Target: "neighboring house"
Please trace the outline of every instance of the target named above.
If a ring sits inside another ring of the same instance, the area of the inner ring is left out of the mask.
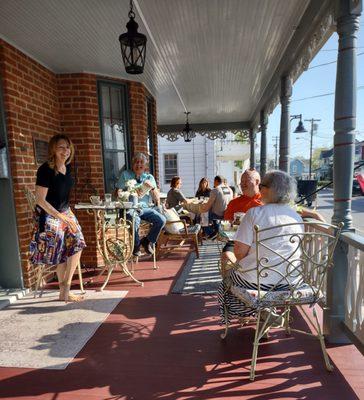
[[[201,178],[208,177],[211,188],[213,185],[213,178],[217,175],[223,175],[228,181],[229,185],[237,185],[240,181],[240,176],[243,170],[249,167],[249,145],[244,143],[240,143],[233,140],[233,134],[228,134],[226,139],[221,139],[211,140],[204,136],[197,134],[195,138],[190,142],[186,142],[181,138],[174,142],[170,142],[166,138],[158,137],[159,171],[161,192],[167,192],[170,188],[170,182],[172,177],[176,175],[182,177],[182,192],[187,196],[194,196]],[[235,166],[235,161],[242,161],[242,167],[240,168]]]
[[[300,177],[307,172],[307,168],[306,163],[302,160],[295,158],[290,161],[290,175],[293,177],[298,178]]]
[[[321,151],[319,158],[319,169],[317,172],[320,180],[332,180],[333,176],[333,149],[328,149],[330,150],[325,150]]]

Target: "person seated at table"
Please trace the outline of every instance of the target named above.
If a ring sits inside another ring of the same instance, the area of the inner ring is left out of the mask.
[[[201,205],[200,208],[200,213],[209,212],[209,220],[213,225],[204,228],[205,233],[209,239],[215,239],[219,231],[220,222],[224,217],[224,213],[232,197],[229,189],[223,185],[223,177],[218,175],[214,179],[214,188],[211,192],[208,202]]]
[[[128,213],[128,218],[131,218],[134,213],[135,220],[134,229],[135,239],[133,253],[136,257],[140,255],[140,246],[142,245],[147,254],[153,254],[154,250],[154,246],[157,241],[158,237],[166,222],[166,218],[157,209],[160,204],[159,190],[158,190],[154,176],[146,172],[148,160],[146,156],[142,153],[136,153],[133,158],[132,163],[132,170],[126,170],[122,172],[116,186],[122,190],[127,190],[129,180],[135,180],[140,186],[136,190],[141,208],[139,212]],[[140,240],[138,232],[141,220],[148,221],[151,225],[151,229],[147,236]],[[150,205],[154,203],[156,207]]]
[[[229,189],[231,197],[232,200],[234,197],[234,193],[231,187],[228,183],[228,180],[225,178],[223,178],[223,186],[224,186]]]
[[[166,201],[167,205],[167,208],[174,208],[177,212],[181,210],[183,207],[183,203],[187,203],[189,201],[188,200],[180,190],[180,189],[182,185],[182,181],[180,177],[178,176],[174,176],[171,180],[170,184],[171,188],[168,192]]]
[[[211,189],[209,186],[209,182],[207,178],[205,177],[204,177],[200,180],[198,188],[196,192],[195,197],[199,198],[202,197],[209,197],[210,195]]]
[[[224,220],[230,221],[234,221],[234,214],[240,212],[246,213],[252,207],[262,206],[263,204],[259,187],[260,181],[261,180],[260,175],[255,169],[248,169],[242,174],[240,184],[242,195],[230,201],[224,214]],[[296,211],[300,214],[302,218],[313,218],[325,222],[324,218],[316,211],[301,207],[298,207]]]
[[[280,234],[303,233],[303,225],[280,226],[284,224],[303,223],[302,218],[290,205],[296,195],[296,181],[286,173],[282,171],[271,171],[266,174],[260,183],[261,197],[265,205],[250,208],[242,220],[234,237],[234,245],[224,251],[222,255],[222,271],[223,277],[227,277],[237,286],[249,289],[257,289],[256,260],[256,245],[254,231],[254,226],[258,225],[261,229],[277,226],[276,239],[270,240],[269,246],[272,250],[284,255],[292,254],[298,244],[288,241],[281,242]],[[228,308],[229,314],[242,317],[254,314],[254,310],[247,308],[245,304],[234,296],[227,290],[224,280],[219,287],[219,305],[221,317],[224,321],[224,306]],[[275,286],[282,277],[279,273],[262,274],[260,278],[260,285],[267,290]],[[275,269],[286,275],[287,266],[283,263],[279,265],[280,258],[271,252],[266,254],[269,259],[269,265],[278,265]],[[236,263],[240,264],[240,270],[229,269],[229,263]],[[260,256],[264,256],[267,251],[263,247]]]
[[[242,194],[229,202],[226,209],[224,213],[224,220],[233,221],[235,213],[242,212],[246,213],[250,208],[262,205],[261,196],[259,189],[260,179],[260,175],[256,170],[252,169],[248,170],[248,169],[241,175],[240,186]]]

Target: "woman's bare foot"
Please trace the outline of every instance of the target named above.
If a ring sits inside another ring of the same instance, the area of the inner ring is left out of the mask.
[[[85,299],[83,295],[77,295],[70,292],[70,287],[63,283],[60,283],[59,285],[60,287],[60,291],[59,300],[67,302],[79,302]]]
[[[59,287],[60,291],[59,296],[59,300],[63,301],[65,297],[65,284],[63,282],[59,282]]]
[[[77,295],[72,293],[68,293],[67,299],[65,296],[64,300],[66,303],[69,302],[79,302],[84,300],[84,296],[82,295]]]

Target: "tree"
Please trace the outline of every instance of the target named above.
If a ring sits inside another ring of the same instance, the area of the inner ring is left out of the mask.
[[[313,171],[319,168],[319,159],[321,152],[322,151],[329,150],[329,149],[325,147],[322,147],[314,149],[312,156],[312,169]]]

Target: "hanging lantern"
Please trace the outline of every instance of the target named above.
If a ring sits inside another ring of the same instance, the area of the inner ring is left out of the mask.
[[[130,74],[142,74],[144,69],[146,50],[146,45],[147,39],[145,35],[138,32],[138,23],[134,20],[135,16],[133,9],[133,5],[132,0],[130,0],[130,10],[128,14],[129,18],[129,22],[126,24],[127,32],[120,35],[119,38],[121,49],[122,56],[126,72]]]
[[[189,123],[188,116],[191,113],[189,112],[184,112],[186,115],[186,121],[185,126],[182,132],[182,136],[183,136],[185,142],[191,142],[192,140],[196,135],[195,133],[191,131]]]

